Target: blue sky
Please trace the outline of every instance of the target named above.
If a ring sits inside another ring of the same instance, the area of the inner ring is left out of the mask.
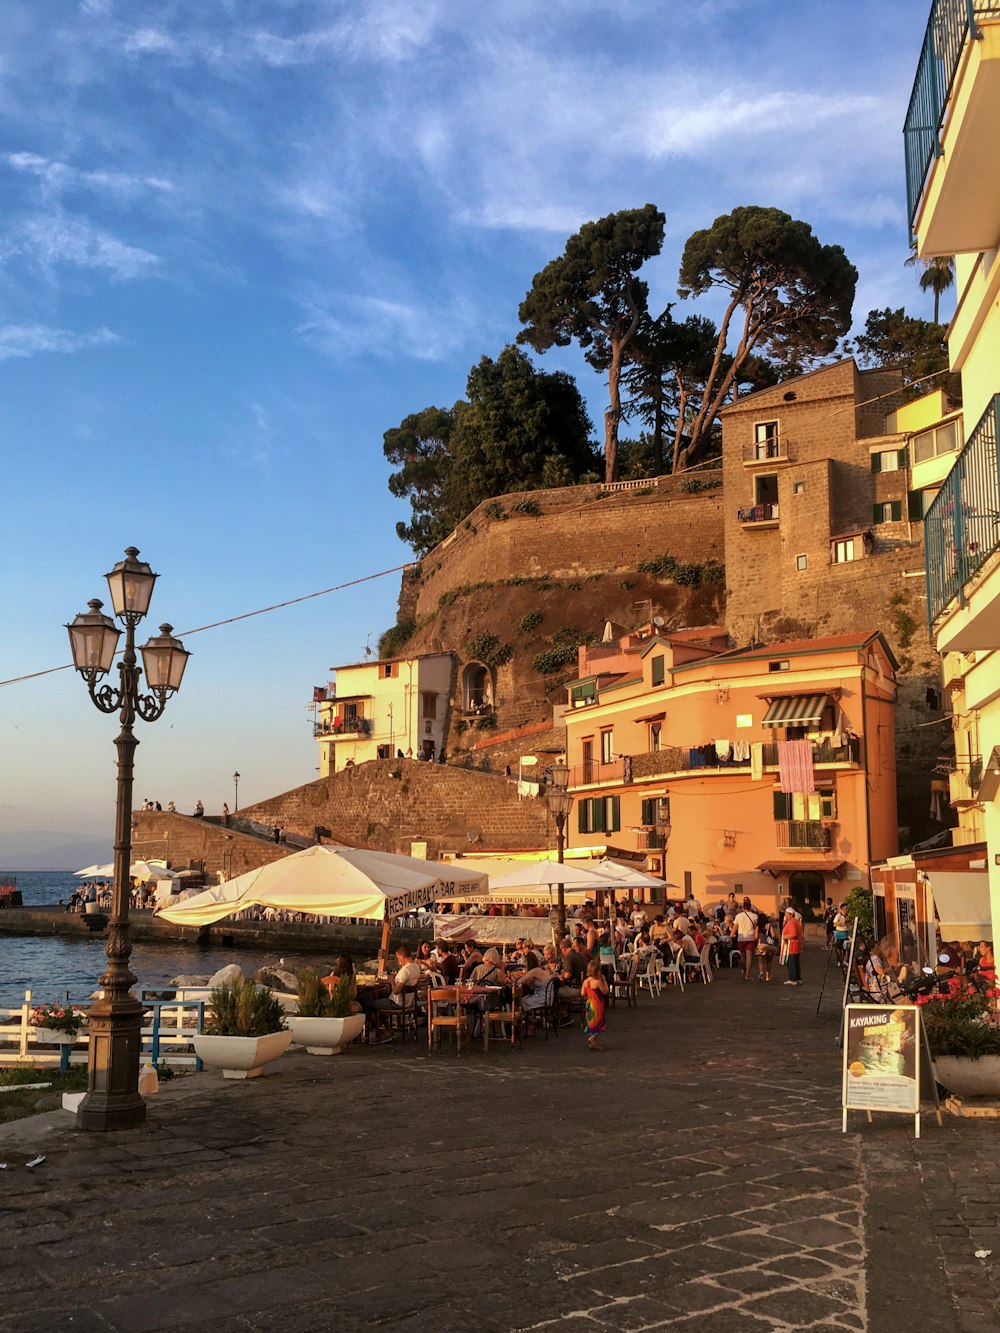
[[[823,242],[840,242],[861,272],[855,317],[889,303],[930,315],[906,256],[901,130],[926,15],[902,0],[828,5],[742,0],[497,0],[490,7],[433,0],[5,0],[0,52],[0,420],[3,434],[5,621],[0,647],[2,680],[66,663],[65,621],[106,590],[102,576],[132,543],[161,575],[148,623],[186,630],[401,564],[409,557],[393,530],[408,508],[388,495],[381,435],[411,411],[460,398],[470,365],[517,336],[517,307],[536,272],[588,218],[654,201],[668,216],[664,254],[647,269],[654,303],[674,298],[679,255],[687,234],[740,203],[774,204],[811,223]],[[160,723],[139,726],[136,795],[219,809],[240,770],[242,804],[312,779],[317,761],[307,705],[330,665],[356,659],[395,618],[396,576],[191,638],[188,678]],[[4,832],[47,828],[102,832],[113,828],[115,723],[91,706],[81,681],[68,671],[0,689],[0,867]],[[569,348],[545,360],[576,373],[597,422],[606,401],[600,378]]]

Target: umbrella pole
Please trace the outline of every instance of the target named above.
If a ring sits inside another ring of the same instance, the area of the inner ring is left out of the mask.
[[[381,939],[378,957],[379,963],[379,971],[380,975],[386,975],[388,971],[388,957],[391,927],[391,919],[386,915],[383,920]]]

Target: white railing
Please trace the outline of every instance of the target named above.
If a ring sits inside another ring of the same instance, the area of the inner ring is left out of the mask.
[[[204,1027],[204,1011],[210,992],[207,988],[177,989],[174,1000],[151,999],[148,992],[142,992],[140,998],[143,1008],[141,1063],[163,1064],[199,1070],[202,1065],[193,1052],[192,1036]],[[87,1064],[88,1040],[86,1031],[79,1033],[72,1043],[63,1044],[58,1050],[47,1049],[38,1041],[37,1030],[28,1020],[34,1004],[31,990],[26,990],[23,1004],[12,1007],[0,1007],[0,1067],[29,1064],[66,1070],[70,1065]],[[71,1001],[82,1008],[90,1001]]]

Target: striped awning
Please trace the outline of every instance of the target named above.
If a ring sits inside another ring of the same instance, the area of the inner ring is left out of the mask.
[[[825,707],[831,702],[828,694],[816,695],[781,696],[773,699],[762,720],[762,725],[767,727],[818,726]]]

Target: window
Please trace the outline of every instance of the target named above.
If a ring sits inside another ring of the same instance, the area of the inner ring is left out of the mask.
[[[803,571],[808,568],[808,556],[805,554],[800,554],[796,556],[796,570]]]
[[[669,797],[652,798],[644,798],[641,803],[641,824],[645,827],[655,827],[658,822],[665,824],[670,824],[670,804]]]
[[[922,521],[938,492],[934,490],[914,490],[907,493],[907,516],[910,521]]]
[[[601,764],[609,764],[613,762],[615,757],[614,746],[613,730],[608,730],[600,732],[601,748]]]
[[[801,494],[805,493],[806,487],[806,483],[803,481],[797,481],[794,483],[793,490],[794,494]]]
[[[772,661],[768,663],[768,670],[773,673],[775,672],[788,671],[790,668],[790,660],[784,660]]]
[[[437,714],[436,704],[437,702],[437,697],[436,693],[430,692],[422,692],[422,712],[425,719],[436,720]]]
[[[379,663],[379,679],[389,679],[398,677],[398,663],[392,662]]]
[[[594,702],[596,695],[596,686],[594,681],[589,681],[582,684],[572,686],[570,696],[572,707],[581,707]]]
[[[765,421],[754,425],[754,458],[759,459],[765,459],[776,458],[780,456],[779,429],[777,421]]]
[[[810,794],[794,793],[786,794],[777,789],[773,793],[774,817],[775,821],[817,822],[823,819],[836,819],[836,794],[834,788],[826,788]]]
[[[759,505],[776,505],[778,501],[778,479],[776,474],[762,474],[754,477],[754,504]]]
[[[871,469],[873,473],[890,472],[907,469],[908,455],[906,448],[875,451],[871,456]]]
[[[853,561],[858,558],[859,542],[854,537],[835,541],[832,545],[832,563],[844,563]]]
[[[960,446],[959,432],[960,419],[955,419],[943,425],[921,433],[911,439],[912,457],[914,464],[927,461],[939,455],[954,451]]]
[[[662,722],[656,721],[649,724],[648,749],[650,753],[658,752],[661,747],[661,738]]]
[[[663,655],[659,655],[652,658],[652,684],[655,686],[663,684],[665,679],[665,659]]]
[[[586,834],[600,832],[618,832],[620,828],[620,804],[618,795],[581,800],[578,803],[578,832]]]
[[[875,504],[873,508],[873,520],[875,523],[900,522],[902,515],[902,505],[900,500],[893,500]]]

